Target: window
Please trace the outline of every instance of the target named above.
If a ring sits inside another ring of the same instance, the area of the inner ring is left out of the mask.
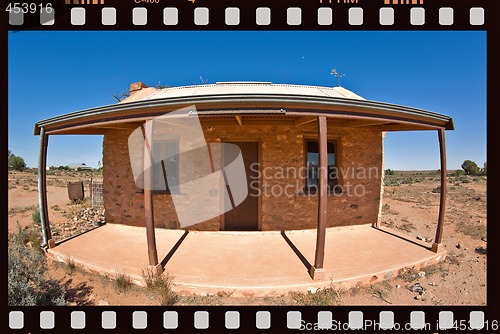
[[[316,193],[318,189],[319,167],[319,146],[317,140],[306,140],[305,145],[306,155],[305,159],[306,163],[306,186],[305,191],[308,193]],[[336,147],[337,143],[334,141],[327,141],[327,150],[328,188],[328,192],[332,193],[341,191],[341,187],[337,187],[338,183],[338,175],[336,153]]]
[[[178,185],[179,154],[178,145],[178,141],[168,140],[159,140],[153,142],[152,153],[152,157],[157,157],[162,159],[161,161],[154,164],[153,167],[152,178],[153,176],[152,185],[154,191],[160,193],[170,193],[169,185],[171,186]]]

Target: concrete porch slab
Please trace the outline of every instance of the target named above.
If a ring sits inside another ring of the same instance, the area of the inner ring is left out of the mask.
[[[158,255],[166,270],[174,276],[175,289],[199,293],[233,292],[235,296],[246,294],[257,296],[275,295],[292,291],[306,291],[308,287],[323,287],[332,284],[346,287],[383,280],[397,275],[398,270],[407,267],[420,267],[444,260],[445,252],[434,253],[429,250],[430,245],[407,240],[396,232],[364,226],[327,229],[324,268],[326,277],[320,281],[313,281],[307,271],[314,262],[316,230],[276,232],[208,232],[156,229]],[[91,271],[112,276],[119,272],[127,272],[138,285],[142,282],[141,270],[148,267],[148,255],[145,228],[111,224],[99,228],[64,242],[48,250],[48,255],[58,261],[64,261],[70,258],[79,266]]]

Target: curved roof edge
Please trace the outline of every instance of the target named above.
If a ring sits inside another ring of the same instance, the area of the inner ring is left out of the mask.
[[[90,126],[97,121],[124,120],[131,120],[146,116],[153,116],[159,113],[164,113],[194,104],[199,112],[219,110],[221,114],[231,114],[231,110],[239,110],[234,114],[245,114],[245,109],[284,109],[295,114],[322,113],[332,117],[339,115],[351,115],[369,118],[377,117],[397,121],[407,121],[435,126],[449,130],[454,130],[453,120],[449,116],[421,109],[381,102],[367,100],[341,87],[330,88],[324,87],[292,85],[270,85],[274,87],[285,87],[287,91],[293,86],[311,89],[301,94],[294,92],[263,92],[258,89],[251,92],[226,91],[218,89],[210,94],[202,89],[197,92],[193,91],[188,94],[172,96],[165,96],[166,92],[184,88],[169,88],[165,89],[145,88],[120,103],[82,110],[42,120],[35,124],[35,135],[39,134],[41,127],[60,129],[68,128],[76,124]],[[227,86],[223,83],[215,85],[186,86],[191,90],[198,89],[202,86],[213,88]],[[268,83],[256,83],[251,85],[269,87]],[[305,93],[315,92],[318,88],[321,92],[310,95]],[[241,84],[226,84],[233,88]],[[344,96],[352,93],[350,99]],[[337,94],[343,97],[331,96]],[[137,100],[132,99],[137,96]]]

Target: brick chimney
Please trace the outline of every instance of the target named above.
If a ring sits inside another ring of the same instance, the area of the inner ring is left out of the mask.
[[[130,84],[129,94],[132,95],[144,88],[148,88],[147,87],[143,82],[135,82]]]

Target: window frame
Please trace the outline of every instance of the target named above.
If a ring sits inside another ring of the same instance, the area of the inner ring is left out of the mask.
[[[153,141],[153,145],[156,143],[161,142],[165,142],[165,145],[170,142],[175,144],[176,146],[176,150],[179,157],[180,141],[181,140],[174,138],[168,138],[166,139],[160,139]],[[168,186],[168,182],[165,178],[165,182],[167,189],[163,190],[152,190],[153,195],[154,194],[165,194],[170,195],[173,193],[172,192]],[[180,161],[177,161],[177,171],[176,169],[177,178],[179,177],[180,163]],[[137,192],[143,194],[144,194],[144,190],[143,188],[139,188]],[[153,170],[152,176],[154,179],[154,172]],[[161,164],[155,164],[159,166]],[[163,159],[162,162],[164,161]]]
[[[155,165],[158,166],[162,166],[162,168],[161,174],[163,175],[165,184],[167,189],[163,190],[153,190],[154,195],[155,194],[172,194],[172,192],[169,187],[168,184],[166,176],[166,172],[163,168],[164,168],[164,163],[165,159],[160,161],[162,162]],[[155,143],[164,143],[165,147],[168,148],[168,144],[170,143],[174,143],[176,147],[177,156],[179,157],[179,148],[180,144],[178,139],[163,139],[159,140],[154,140],[152,144],[154,147]],[[177,165],[176,174],[178,180],[179,175],[180,163],[181,162],[177,161]],[[153,184],[154,182],[154,168],[152,173],[153,177]]]
[[[339,166],[341,166],[340,159],[341,143],[341,139],[338,137],[327,137],[327,143],[333,143],[335,160],[335,166],[337,169],[336,184],[332,190],[330,186],[328,188],[328,195],[340,194],[343,192],[342,179]],[[318,194],[318,186],[309,188],[307,175],[308,171],[308,142],[315,142],[319,144],[319,138],[316,136],[304,136],[303,145],[303,153],[302,155],[304,160],[303,163],[304,170],[303,177],[304,181],[303,188],[303,193],[306,194],[314,195]],[[318,176],[318,184],[319,182],[319,174]]]

